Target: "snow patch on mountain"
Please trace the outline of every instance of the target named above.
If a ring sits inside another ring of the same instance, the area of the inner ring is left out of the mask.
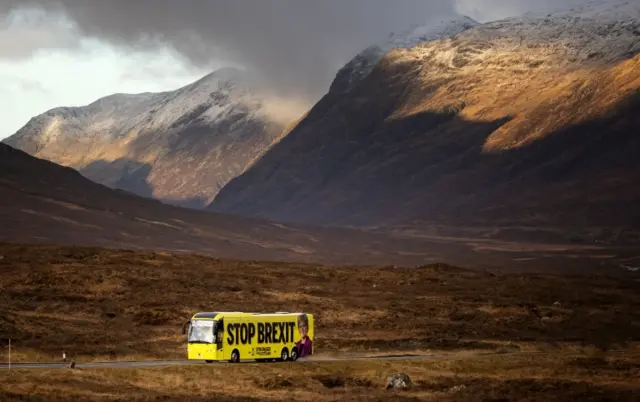
[[[582,4],[565,7],[558,6],[540,9],[518,16],[481,24],[468,17],[459,17],[448,20],[442,20],[414,27],[405,31],[391,34],[386,42],[366,48],[339,70],[331,87],[332,92],[348,91],[369,74],[381,58],[393,49],[409,49],[422,46],[429,47],[428,42],[435,41],[445,38],[479,44],[491,42],[491,52],[498,51],[508,52],[522,46],[532,46],[536,48],[550,44],[548,54],[553,53],[566,64],[570,63],[595,62],[612,63],[632,57],[640,52],[640,0],[589,0]],[[475,55],[479,60],[485,56],[485,52],[477,51]]]
[[[600,22],[609,22],[622,21],[635,18],[637,20],[640,13],[640,2],[637,0],[589,0],[568,8],[556,6],[545,10],[536,10],[525,14],[519,19],[537,19],[541,17],[553,15],[554,18],[575,18],[596,20]]]
[[[331,90],[348,91],[367,76],[368,76],[380,59],[392,49],[401,48],[410,48],[423,42],[436,40],[455,35],[480,24],[467,16],[460,16],[450,19],[443,19],[430,22],[426,24],[416,25],[407,30],[396,33],[391,33],[386,42],[379,44],[373,45],[365,49],[357,55],[348,63],[340,69],[331,87]]]
[[[491,42],[496,50],[511,51],[519,47],[527,46],[533,50],[546,46],[549,54],[554,53],[557,60],[563,63],[581,64],[587,62],[613,63],[632,57],[640,52],[640,0],[591,0],[579,5],[566,8],[559,8],[533,11],[522,15],[483,24],[460,34],[458,39],[478,42]]]
[[[35,154],[62,135],[67,138],[80,137],[86,140],[94,138],[103,142],[113,139],[125,138],[132,133],[153,132],[163,132],[167,134],[189,125],[212,126],[223,120],[239,116],[249,118],[268,118],[263,99],[257,92],[255,83],[241,71],[231,68],[225,68],[216,71],[189,85],[174,91],[159,93],[125,94],[116,94],[102,98],[84,107],[58,107],[32,119],[14,135],[3,141],[7,144],[21,148],[21,144],[31,143],[26,152]]]

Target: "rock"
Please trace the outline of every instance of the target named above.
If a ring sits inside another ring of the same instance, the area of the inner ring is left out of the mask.
[[[392,389],[409,389],[413,386],[413,382],[407,374],[403,373],[397,373],[392,375],[387,378],[387,383],[386,388],[387,390]]]
[[[542,318],[541,317],[541,322],[546,323],[559,323],[564,321],[564,318],[561,316],[546,316]]]
[[[456,393],[465,389],[466,389],[466,386],[463,384],[459,385],[457,385],[449,389],[449,392],[452,393]]]
[[[553,306],[557,308],[561,308],[561,303],[557,301],[555,302],[554,302]]]

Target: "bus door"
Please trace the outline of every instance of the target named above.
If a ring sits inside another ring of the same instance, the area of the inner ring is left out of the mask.
[[[215,329],[216,331],[216,348],[219,352],[223,349],[224,337],[224,319],[220,319],[222,320],[217,321],[217,325]]]

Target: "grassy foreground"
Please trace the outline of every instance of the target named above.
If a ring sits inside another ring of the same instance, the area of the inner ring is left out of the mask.
[[[317,316],[316,343],[318,353],[383,352],[405,350],[499,350],[557,349],[560,345],[574,345],[604,350],[624,348],[630,342],[640,341],[640,277],[608,278],[603,276],[499,275],[438,265],[403,269],[388,267],[331,267],[251,261],[230,261],[194,255],[175,255],[88,248],[0,246],[0,340],[12,339],[14,361],[58,361],[63,350],[78,361],[151,358],[162,359],[186,358],[185,336],[181,334],[182,324],[196,311],[309,311]],[[0,358],[6,359],[7,348],[1,348]]]
[[[607,356],[594,354],[578,356],[562,352],[553,354],[472,356],[430,361],[384,361],[283,364],[268,364],[214,365],[139,369],[98,369],[18,370],[0,373],[0,399],[10,401],[69,400],[98,401],[102,400],[179,401],[232,400],[387,400],[410,401],[418,400],[453,401],[640,401],[640,353]],[[407,373],[415,383],[412,389],[401,391],[385,390],[387,376],[397,372]]]
[[[380,267],[328,267],[308,264],[221,260],[202,256],[85,248],[0,245],[0,359],[7,361],[6,339],[12,338],[13,361],[59,361],[62,350],[78,361],[149,359],[185,359],[186,345],[180,327],[196,310],[285,311],[309,311],[317,315],[315,349],[320,355],[383,354],[414,351],[444,354],[446,358],[424,361],[373,361],[188,366],[146,369],[13,370],[0,372],[0,400],[159,400],[290,399],[305,400],[368,399],[481,401],[561,401],[640,400],[640,277],[632,275],[626,277],[501,274],[437,265],[408,268]],[[384,390],[386,376],[397,371],[407,372],[417,384],[413,390],[395,393]]]

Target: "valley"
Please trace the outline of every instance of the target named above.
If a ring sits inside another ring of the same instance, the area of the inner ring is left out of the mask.
[[[225,258],[304,262],[346,265],[379,264],[410,266],[443,262],[481,269],[526,271],[605,272],[616,275],[626,271],[620,264],[635,264],[638,253],[636,245],[614,244],[574,244],[567,242],[514,242],[500,238],[486,238],[486,231],[464,236],[449,236],[441,231],[432,236],[418,235],[405,229],[380,231],[305,225],[288,225],[260,219],[180,208],[106,187],[88,180],[77,172],[0,144],[0,167],[2,174],[0,181],[0,241],[23,244],[60,244],[180,252],[194,252]]]
[[[138,367],[0,368],[0,399],[10,401],[105,400],[275,400],[600,401],[640,401],[640,59],[640,3],[626,0],[587,0],[563,10],[533,12],[484,23],[459,14],[408,27],[364,48],[335,69],[335,79],[313,106],[257,79],[261,74],[224,66],[186,86],[165,92],[109,95],[84,106],[61,106],[41,113],[0,144],[0,361],[60,363],[62,353],[75,363],[171,361],[174,366]],[[314,355],[295,362],[224,364],[187,364],[187,338],[181,331],[185,322],[197,311],[304,312],[314,313]],[[388,375],[408,373],[414,384],[406,390],[385,389]],[[286,54],[287,65],[277,76],[293,71],[303,54]],[[123,28],[106,42],[119,47]],[[67,17],[81,18],[91,5]],[[213,52],[202,43],[193,52]],[[269,43],[267,34],[251,45]],[[413,353],[429,357],[411,361]],[[336,62],[328,51],[326,64]]]

